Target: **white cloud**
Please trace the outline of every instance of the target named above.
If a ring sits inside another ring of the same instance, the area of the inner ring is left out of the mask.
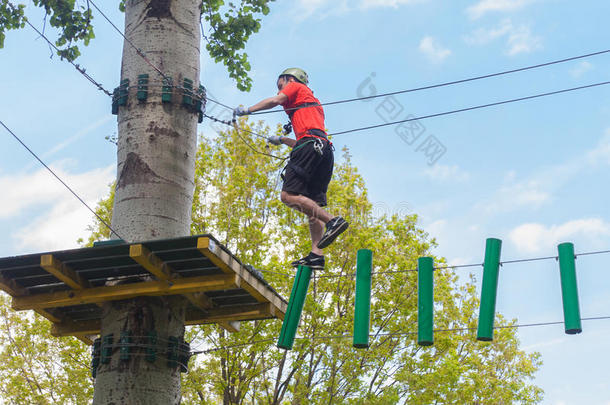
[[[532,3],[532,0],[480,0],[478,3],[472,6],[468,7],[466,11],[471,19],[477,19],[489,12],[503,12],[514,11]]]
[[[593,166],[606,165],[610,165],[610,129],[607,129],[604,136],[600,140],[594,149],[590,150],[586,155],[586,160],[588,164]]]
[[[517,248],[520,252],[527,253],[538,253],[555,249],[556,245],[562,242],[573,241],[574,238],[583,238],[590,242],[595,241],[597,245],[601,238],[610,238],[610,224],[599,218],[586,218],[582,219],[572,220],[560,225],[554,225],[548,226],[538,223],[528,223],[520,225],[509,232],[509,239]]]
[[[582,77],[585,73],[593,69],[593,64],[587,61],[582,61],[575,67],[570,71],[570,73],[574,78],[578,78]]]
[[[325,18],[331,15],[335,15],[342,14],[350,10],[351,8],[348,0],[343,0],[339,1],[335,0],[298,0],[297,5],[294,10],[296,18],[301,21],[306,19],[316,14],[320,19]]]
[[[478,212],[485,212],[489,214],[505,212],[522,208],[537,209],[551,201],[552,197],[549,191],[545,189],[549,184],[534,179],[530,179],[519,182],[510,181],[499,188],[491,199],[476,205],[475,210]]]
[[[78,237],[84,236],[87,225],[92,223],[92,213],[78,201],[71,193],[43,168],[35,172],[11,176],[7,175],[0,176],[0,187],[7,191],[0,203],[0,219],[8,219],[29,209],[38,208],[35,218],[22,228],[12,233],[12,237],[16,239],[19,250],[35,251],[59,249],[75,246]],[[108,191],[108,185],[114,178],[116,169],[114,165],[77,174],[71,173],[63,169],[60,165],[55,164],[50,167],[93,209],[97,201],[106,195]]]
[[[459,166],[455,165],[450,166],[448,165],[437,164],[430,168],[425,170],[424,173],[427,177],[433,180],[443,181],[462,182],[468,181],[470,178],[470,174],[467,172],[459,168]]]
[[[542,48],[542,41],[540,37],[534,36],[532,35],[529,27],[523,26],[518,26],[509,33],[507,42],[508,46],[507,54],[511,56],[522,53],[529,53]]]
[[[474,209],[478,216],[483,212],[489,216],[525,208],[531,210],[538,209],[553,201],[553,193],[563,185],[586,172],[592,170],[607,170],[606,166],[610,166],[610,127],[594,147],[581,153],[576,154],[574,158],[562,163],[542,169],[525,178],[520,178],[514,170],[508,171],[504,177],[502,185],[489,197],[474,205]]]
[[[401,6],[426,2],[429,0],[339,0],[298,0],[296,4],[295,15],[299,20],[303,20],[315,15],[322,19],[332,15],[340,15],[355,9],[366,10],[386,7],[397,8]]]
[[[42,168],[32,173],[24,173],[16,175],[0,175],[0,188],[4,190],[11,190],[4,194],[0,204],[0,219],[8,218],[18,214],[24,210],[32,207],[52,203],[58,200],[68,198],[74,198],[66,188],[45,169]],[[63,164],[53,164],[49,167],[79,195],[85,199],[98,196],[100,188],[107,189],[107,184],[113,180],[115,172],[115,165],[100,169],[96,169],[80,174],[72,174],[63,169]]]
[[[420,3],[428,0],[362,0],[360,6],[365,9],[369,8],[382,7],[389,7],[398,8],[399,6],[416,3]]]
[[[442,219],[441,219],[434,221],[426,226],[425,228],[428,233],[433,237],[437,237],[445,231],[448,224],[446,220]]]
[[[542,48],[542,41],[540,37],[532,35],[530,27],[525,25],[515,26],[510,19],[503,19],[498,26],[489,29],[481,28],[474,31],[469,35],[464,38],[465,42],[472,45],[485,45],[501,38],[505,38],[506,48],[506,54],[513,56],[522,53],[529,53]]]
[[[442,47],[434,38],[430,36],[425,36],[420,42],[419,46],[419,50],[426,55],[432,62],[439,63],[452,54],[451,50]]]

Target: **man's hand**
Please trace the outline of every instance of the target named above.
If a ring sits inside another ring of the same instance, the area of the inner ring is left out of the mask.
[[[235,115],[240,116],[242,116],[250,114],[250,113],[249,109],[241,106],[240,106],[234,109],[234,111]]]
[[[268,142],[274,145],[276,145],[278,146],[282,144],[280,136],[275,136],[275,135],[267,138]]]

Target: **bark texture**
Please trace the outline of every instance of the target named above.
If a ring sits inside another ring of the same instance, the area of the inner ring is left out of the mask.
[[[133,241],[184,236],[189,234],[194,180],[197,116],[182,105],[182,95],[180,89],[174,89],[171,103],[161,103],[162,76],[142,58],[132,46],[125,42],[123,52],[121,79],[130,79],[128,106],[119,108],[118,123],[119,128],[117,185],[112,222],[113,228],[123,237]],[[181,87],[185,78],[193,81],[195,88],[199,83],[200,33],[199,29],[200,1],[192,0],[128,0],[126,4],[125,36],[138,48],[142,50],[148,60],[173,80],[174,85]],[[149,74],[149,89],[148,100],[144,103],[139,102],[135,96],[139,74]]]
[[[161,96],[163,78],[130,44],[124,42],[120,80],[129,79],[130,86],[127,105],[119,108],[118,120],[117,183],[111,226],[128,242],[170,238],[189,235],[194,184],[197,115],[182,105],[182,91],[174,88],[171,103],[162,103]],[[165,352],[169,336],[182,338],[184,334],[184,300],[178,297],[168,298],[143,297],[138,299],[104,304],[101,335],[113,334],[115,345],[122,331],[130,331],[136,346],[145,344],[143,337],[150,329],[158,333],[158,355],[154,364],[145,360],[145,348],[133,347],[129,361],[120,360],[118,347],[113,350],[111,363],[99,365],[95,382],[94,405],[131,404],[164,405],[181,403],[180,372],[177,367],[168,367]],[[173,79],[173,84],[181,87],[185,78],[192,80],[194,89],[199,86],[200,36],[200,0],[127,0],[125,6],[125,36],[142,52],[151,63]],[[136,99],[138,75],[149,74],[148,98],[145,103]]]

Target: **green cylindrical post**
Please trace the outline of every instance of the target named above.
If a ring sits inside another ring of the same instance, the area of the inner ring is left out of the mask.
[[[488,238],[486,244],[483,279],[481,293],[481,297],[479,318],[477,339],[481,341],[493,341],[493,330],[495,314],[498,280],[500,255],[502,241],[494,238]]]
[[[433,307],[434,303],[433,296],[433,257],[422,257],[418,259],[418,344],[422,346],[429,346],[433,344]]]
[[[286,311],[277,345],[280,348],[291,350],[293,346],[297,329],[299,324],[301,315],[311,276],[311,268],[307,266],[299,266],[297,272],[293,285],[288,306]]]
[[[582,332],[579,304],[577,282],[575,268],[575,262],[574,247],[572,243],[561,243],[558,247],[560,269],[561,285],[563,305],[565,332],[567,334],[577,334]]]
[[[355,304],[354,323],[353,346],[356,348],[369,348],[369,343],[370,314],[371,296],[371,286],[372,282],[371,278],[372,266],[372,251],[368,249],[360,249],[357,253],[357,266],[356,281]]]

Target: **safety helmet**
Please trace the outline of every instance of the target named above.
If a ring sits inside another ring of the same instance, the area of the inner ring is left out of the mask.
[[[285,75],[290,75],[294,77],[298,81],[306,85],[308,84],[308,77],[307,73],[303,70],[299,68],[286,68],[280,75],[280,76]]]

